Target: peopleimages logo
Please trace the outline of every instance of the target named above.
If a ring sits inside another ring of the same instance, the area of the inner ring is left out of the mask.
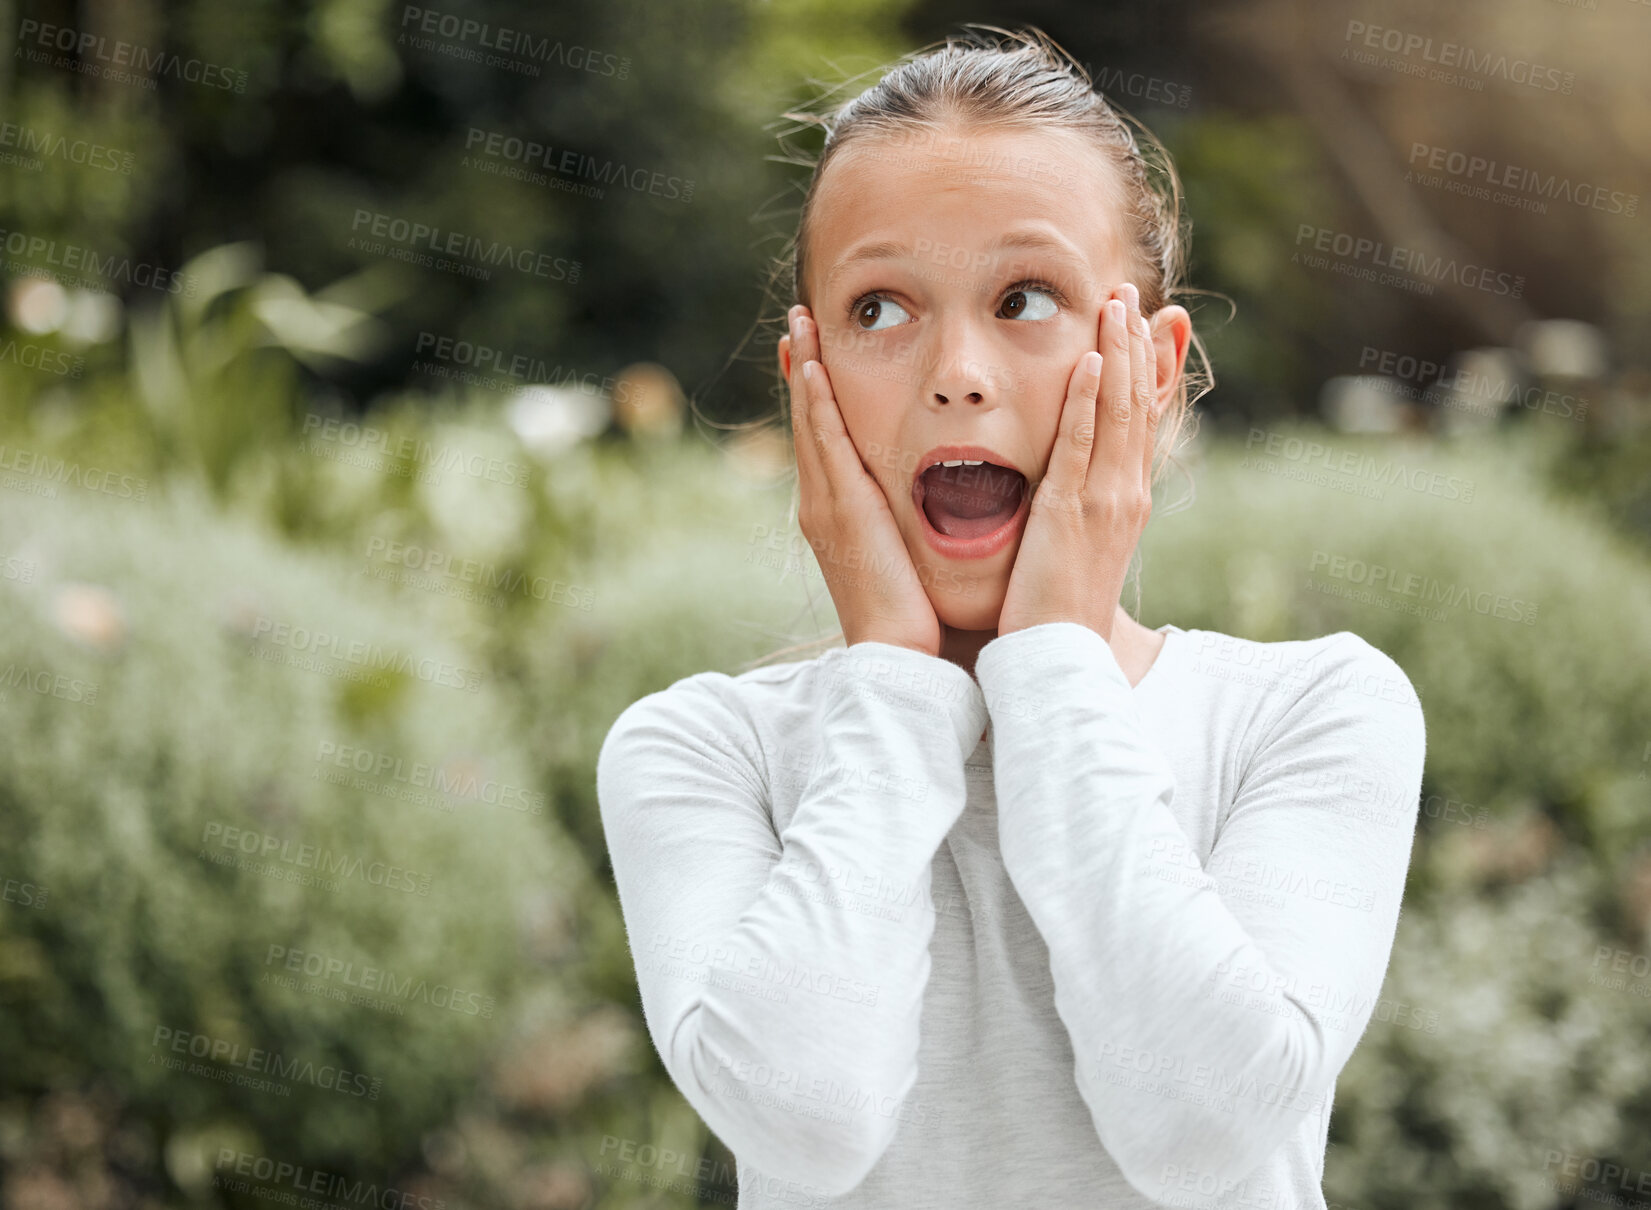
[[[445,1210],[447,1203],[442,1199],[400,1190],[395,1187],[346,1177],[323,1169],[312,1168],[226,1147],[219,1149],[215,1164],[218,1173],[212,1183],[231,1192],[251,1192],[256,1196],[278,1202],[293,1203],[290,1194],[268,1190],[254,1190],[248,1180],[233,1180],[225,1173],[231,1169],[235,1176],[296,1191],[301,1194],[314,1194],[352,1205],[387,1210]],[[308,1206],[317,1204],[305,1198],[301,1204]]]
[[[1417,607],[1442,606],[1452,608],[1466,607],[1476,614],[1532,625],[1537,621],[1539,604],[1503,594],[1474,589],[1467,585],[1443,583],[1430,576],[1321,551],[1314,551],[1309,571],[1320,571],[1337,580],[1368,587],[1379,604],[1385,593],[1418,598]],[[1315,588],[1314,582],[1309,580],[1307,587]]]
[[[315,631],[260,615],[253,625],[254,653],[259,641],[313,658],[331,659],[379,672],[389,671],[398,675],[410,676],[430,684],[479,693],[482,677],[479,671],[426,657],[416,660],[408,653],[386,648],[361,640],[349,640],[328,632]]]
[[[16,340],[0,341],[0,365],[10,364],[62,377],[80,378],[84,369],[84,359],[78,355],[74,356],[30,342],[20,342]]]
[[[111,39],[86,31],[25,19],[19,23],[17,55],[33,63],[48,60],[53,49],[76,59],[61,58],[52,65],[66,67],[77,72],[121,82],[139,83],[153,90],[155,77],[167,77],[239,94],[246,92],[247,72],[124,41]],[[30,49],[30,42],[43,50]]]
[[[0,148],[14,148],[22,154],[56,159],[82,166],[131,175],[136,159],[131,153],[82,139],[71,139],[63,135],[9,122],[0,122]]]
[[[368,884],[427,897],[433,876],[380,861],[368,862],[358,855],[342,854],[329,849],[215,821],[205,824],[201,841],[204,850],[215,843],[218,847],[240,853],[266,864],[272,860],[328,875],[359,878]]]
[[[414,369],[485,385],[496,385],[514,389],[514,384],[494,384],[485,377],[494,374],[502,375],[530,385],[547,385],[607,396],[617,403],[627,403],[633,387],[631,381],[578,370],[531,355],[516,353],[471,341],[421,330],[415,345],[415,355],[430,359],[414,362]],[[461,374],[462,370],[474,371],[469,375]]]
[[[35,276],[48,276],[66,285],[80,285],[93,290],[106,289],[106,283],[118,283],[194,297],[196,288],[194,280],[180,271],[170,271],[151,263],[126,257],[103,256],[93,248],[16,230],[0,229],[0,250],[19,259],[5,267],[21,275],[32,269]]]
[[[465,584],[474,584],[485,593],[543,601],[586,612],[593,610],[594,590],[539,575],[531,575],[516,568],[500,567],[489,561],[455,557],[431,548],[374,535],[368,538],[366,557],[405,568],[410,574],[401,581],[420,587],[439,585],[450,579]]]
[[[424,50],[438,49],[433,37],[409,39],[409,33],[431,35],[456,43],[473,45],[476,50],[450,56],[493,66],[510,67],[524,74],[538,75],[538,63],[550,63],[573,70],[620,79],[628,78],[631,58],[564,43],[560,40],[458,16],[438,9],[409,5],[403,7],[398,43]]]
[[[605,184],[618,184],[636,192],[671,200],[692,201],[695,182],[642,167],[631,167],[611,160],[601,161],[572,149],[562,148],[471,126],[467,131],[465,147],[467,154],[461,161],[461,167],[483,167],[499,176],[543,184],[549,181],[545,176],[531,171],[534,167],[542,167],[562,176],[589,179]],[[481,159],[484,155],[507,166],[491,165]]]
[[[440,794],[469,799],[533,815],[544,815],[548,800],[545,794],[480,776],[472,769],[465,767],[454,768],[407,760],[389,753],[321,740],[315,758],[318,762],[423,789],[430,789]]]
[[[1423,252],[1398,246],[1389,247],[1384,242],[1304,223],[1299,225],[1294,245],[1300,249],[1304,241],[1310,240],[1312,249],[1357,263],[1366,262],[1374,269],[1388,268],[1436,283],[1448,281],[1457,285],[1521,299],[1525,278],[1440,256],[1431,256]],[[1292,253],[1292,263],[1299,263],[1302,254]]]
[[[331,1064],[316,1065],[313,1061],[286,1058],[279,1052],[157,1024],[152,1039],[150,1060],[172,1068],[186,1066],[163,1052],[168,1051],[235,1069],[239,1072],[310,1084],[315,1087],[342,1094],[377,1101],[383,1080]],[[202,1071],[191,1070],[191,1074],[211,1074],[215,1079],[230,1073],[216,1072],[209,1067]],[[260,1090],[275,1091],[279,1089],[266,1087]],[[271,1081],[256,1081],[267,1086]],[[191,1069],[202,1065],[188,1065]]]
[[[432,472],[448,472],[464,474],[509,486],[529,487],[531,469],[528,465],[410,436],[393,437],[388,430],[308,412],[301,426],[301,436],[307,443],[307,452],[330,457],[342,450],[365,455],[379,455],[394,461],[406,460]]]
[[[416,1002],[466,1015],[492,1018],[496,1007],[496,998],[443,983],[431,984],[427,979],[409,977],[399,979],[394,973],[379,967],[351,962],[321,953],[272,944],[267,947],[265,965],[313,979],[338,982],[357,991],[385,997],[391,1001]],[[266,970],[263,981],[272,982],[283,978]]]
[[[1259,445],[1266,455],[1336,473],[1367,479],[1384,487],[1398,485],[1415,492],[1466,503],[1473,500],[1476,484],[1472,481],[1418,467],[1384,456],[1379,458],[1361,450],[1335,447],[1316,440],[1252,427],[1246,440],[1247,452]],[[1247,455],[1243,463],[1250,464],[1251,458]]]
[[[370,245],[365,242],[364,235],[403,246],[408,254],[391,257],[427,267],[447,269],[457,261],[470,262],[473,267],[505,265],[519,272],[547,279],[575,284],[580,280],[581,263],[527,248],[518,248],[498,240],[487,240],[459,231],[443,231],[440,227],[358,207],[354,213],[348,247],[382,255],[386,254],[385,244]],[[441,260],[425,255],[426,251],[442,255]]]
[[[1538,170],[1414,141],[1410,150],[1408,180],[1418,171],[1420,160],[1429,171],[1455,178],[1448,190],[1483,200],[1501,200],[1502,195],[1491,191],[1504,190],[1541,199],[1569,202],[1579,206],[1632,217],[1636,214],[1640,197],[1586,182],[1576,182],[1557,173],[1543,173]],[[1540,206],[1541,212],[1546,212],[1546,206],[1534,202],[1524,207]]]
[[[1102,93],[1113,96],[1126,95],[1138,100],[1154,101],[1185,110],[1190,106],[1192,91],[1191,86],[1137,72],[1127,72],[1121,68],[1105,65],[1093,65],[1086,62],[1082,65],[1090,75],[1094,88]]]
[[[1419,58],[1421,62],[1408,64],[1385,62],[1379,64],[1402,72],[1457,84],[1470,83],[1483,87],[1483,79],[1469,80],[1440,69],[1459,68],[1475,76],[1500,79],[1539,90],[1569,95],[1574,91],[1575,74],[1500,53],[1485,51],[1450,41],[1435,42],[1433,37],[1350,19],[1344,37],[1344,44],[1357,40],[1364,47],[1385,52],[1405,60]],[[1349,57],[1344,47],[1343,58]]]
[[[0,472],[14,471],[38,480],[54,494],[56,486],[78,486],[90,491],[143,502],[147,499],[148,480],[93,466],[84,467],[80,464],[22,448],[0,444]]]
[[[11,903],[34,909],[43,909],[46,905],[49,894],[47,889],[31,882],[22,881],[6,877],[0,879],[0,902]]]
[[[1589,399],[1538,385],[1526,385],[1507,374],[1477,373],[1465,366],[1450,370],[1443,364],[1409,354],[1363,346],[1357,367],[1375,381],[1375,388],[1407,398],[1435,403],[1442,407],[1490,415],[1500,412],[1499,405],[1514,404],[1532,411],[1580,420],[1587,415]]]
[[[43,696],[49,696],[75,703],[92,704],[97,700],[98,685],[65,675],[11,662],[0,673],[0,689],[23,688]]]

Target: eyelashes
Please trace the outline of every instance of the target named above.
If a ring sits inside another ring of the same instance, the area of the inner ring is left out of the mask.
[[[1016,293],[1034,291],[1049,295],[1060,308],[1065,309],[1071,307],[1067,294],[1053,283],[1041,278],[1028,278],[1016,282],[1005,288],[999,296],[999,309],[1001,309],[1003,300]],[[900,307],[899,303],[886,292],[878,290],[857,296],[848,303],[845,312],[846,317],[852,325],[860,311],[867,303],[878,302]],[[861,328],[862,331],[888,330],[873,328]]]

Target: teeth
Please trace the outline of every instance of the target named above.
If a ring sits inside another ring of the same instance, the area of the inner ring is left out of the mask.
[[[960,459],[956,460],[947,460],[940,463],[945,467],[970,466],[978,466],[984,464],[984,460],[971,460]]]

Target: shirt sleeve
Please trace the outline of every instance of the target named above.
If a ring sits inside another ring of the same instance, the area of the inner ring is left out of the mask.
[[[1007,872],[1048,947],[1057,1011],[1075,1048],[1075,1080],[1103,1144],[1135,1189],[1161,1203],[1192,1173],[1202,1188],[1230,1188],[1259,1166],[1309,1115],[1327,1114],[1335,1080],[1370,1021],[1390,957],[1415,828],[1425,750],[1424,719],[1408,680],[1392,659],[1348,631],[1326,639],[1308,684],[1296,682],[1263,702],[1259,738],[1205,867],[1169,808],[1178,788],[1167,760],[1143,732],[1130,685],[1104,638],[1084,625],[1058,621],[997,637],[982,650],[975,669],[990,713],[1001,852]],[[1398,702],[1367,691],[1371,684],[1405,687]],[[1380,786],[1388,810],[1370,810],[1371,786]]]
[[[902,1102],[916,1081],[921,1008],[930,968],[932,860],[965,805],[964,759],[979,742],[989,720],[978,687],[961,667],[907,648],[867,642],[823,656],[809,736],[782,737],[813,756],[794,816],[777,835],[771,813],[764,753],[730,678],[714,672],[688,678],[625,709],[604,741],[596,766],[599,805],[648,1030],[667,1071],[681,1093],[744,1165],[836,1197],[858,1186],[885,1151],[904,1116]]]

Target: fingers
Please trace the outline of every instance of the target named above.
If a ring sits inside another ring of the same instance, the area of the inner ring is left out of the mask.
[[[1148,375],[1149,345],[1145,330],[1145,321],[1140,310],[1138,289],[1132,283],[1126,287],[1126,302],[1129,310],[1131,383],[1130,416],[1128,439],[1121,470],[1128,472],[1136,471],[1142,464],[1147,443],[1148,419],[1153,410],[1154,400]]]
[[[1097,433],[1096,449],[1089,466],[1088,482],[1091,487],[1101,487],[1112,482],[1126,456],[1132,407],[1132,381],[1131,348],[1133,341],[1128,324],[1128,307],[1122,296],[1128,286],[1119,288],[1118,297],[1109,300],[1103,305],[1100,329],[1100,348],[1103,358],[1100,401],[1097,410]]]
[[[1151,431],[1154,421],[1150,338],[1140,312],[1138,288],[1127,282],[1120,285],[1102,309],[1100,341],[1110,373],[1103,371],[1101,402],[1097,413],[1102,419],[1102,432],[1089,470],[1088,487],[1111,492],[1118,483],[1132,484],[1142,480],[1142,463],[1150,461]]]
[[[1157,435],[1163,406],[1158,397],[1158,365],[1157,350],[1152,336],[1150,323],[1144,316],[1142,322],[1144,360],[1148,402],[1144,417],[1145,431],[1141,464],[1143,491],[1149,502],[1151,497],[1153,462],[1157,444]]]
[[[798,448],[799,476],[829,497],[834,496],[839,484],[850,481],[843,477],[864,472],[835,400],[828,374],[819,357],[818,329],[806,307],[800,305],[791,309],[791,353],[794,444]]]
[[[813,438],[807,384],[803,368],[808,356],[806,339],[802,330],[802,319],[807,309],[799,305],[791,308],[788,314],[790,364],[789,385],[794,448],[798,461],[799,481],[805,486],[820,481],[819,457]]]
[[[1087,477],[1096,431],[1096,402],[1101,382],[1102,360],[1099,352],[1089,351],[1080,358],[1071,375],[1060,419],[1056,442],[1045,477],[1051,488],[1060,490],[1081,488]]]

